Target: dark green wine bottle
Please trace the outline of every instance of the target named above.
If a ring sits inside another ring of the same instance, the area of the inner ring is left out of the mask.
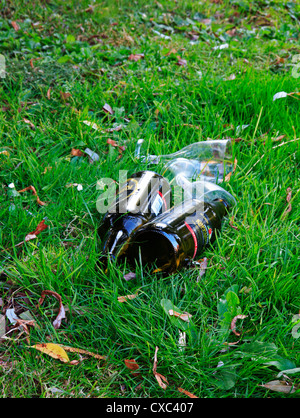
[[[198,257],[205,247],[214,242],[217,233],[221,228],[222,219],[226,214],[229,208],[229,204],[224,199],[219,199],[209,202],[205,202],[194,199],[190,199],[160,215],[140,228],[136,232],[129,240],[122,252],[122,257],[126,257],[132,266],[137,262],[141,261],[143,265],[147,265],[151,268],[156,267],[153,272],[161,271],[169,273],[173,272],[188,264],[189,261]]]
[[[166,210],[170,208],[171,190],[169,182],[162,176],[152,171],[141,171],[132,175],[125,184],[121,186],[115,200],[105,215],[99,228],[98,233],[102,242],[102,252],[105,257],[101,257],[99,261],[103,261],[108,254],[112,259],[117,259],[120,251],[124,244],[133,233],[143,225]]]

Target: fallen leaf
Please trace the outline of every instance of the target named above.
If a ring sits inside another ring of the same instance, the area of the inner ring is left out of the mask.
[[[287,394],[294,393],[298,387],[299,386],[293,385],[287,381],[281,380],[274,380],[260,386],[273,391]]]
[[[273,142],[277,142],[280,141],[285,138],[286,135],[280,135],[280,136],[273,138],[272,137]]]
[[[182,320],[186,322],[189,322],[189,318],[193,317],[192,316],[192,315],[186,312],[182,313],[179,313],[171,309],[168,311],[169,315],[177,317]]]
[[[67,352],[77,353],[80,354],[84,354],[95,358],[99,360],[106,360],[107,358],[107,356],[100,355],[96,353],[91,352],[86,350],[72,347],[63,345],[61,347]]]
[[[123,127],[123,125],[119,125],[114,127],[101,130],[101,133],[112,132],[116,132],[120,131]],[[101,128],[95,123],[90,122],[90,121],[85,120],[82,122],[88,126],[91,126],[93,129],[98,130]]]
[[[44,172],[43,170],[42,174],[46,174],[47,172],[52,170],[52,166],[47,166],[46,168],[45,166]]]
[[[60,327],[62,319],[66,319],[66,316],[64,306],[63,307],[61,296],[56,292],[49,290],[44,290],[43,292],[42,290],[41,296],[38,302],[38,305],[41,305],[44,301],[46,295],[54,296],[59,302],[59,312],[56,318],[53,322],[53,325],[55,329],[58,329]]]
[[[112,145],[110,146],[117,147],[118,149],[120,154],[122,154],[122,152],[127,148],[124,146],[120,146],[116,141],[111,139],[112,138],[108,138],[107,140],[107,144]]]
[[[103,109],[105,112],[110,114],[113,115],[114,113],[110,105],[106,103],[105,103],[103,107]]]
[[[160,32],[153,29],[152,30],[153,32],[162,38],[165,39],[171,40],[171,37],[167,35],[165,35],[162,33],[160,33]]]
[[[69,358],[65,350],[59,345],[52,343],[40,343],[42,344],[37,344],[30,347],[40,351],[43,353],[47,354],[52,357],[61,361],[64,363],[66,363],[70,362]]]
[[[120,296],[118,297],[118,301],[121,303],[125,302],[129,300],[131,300],[137,297],[139,295],[135,294],[131,294],[133,295]]]
[[[139,372],[135,372],[140,368],[135,359],[125,359],[124,362],[125,362],[125,366],[130,370],[132,375],[135,376],[140,376],[141,373]]]
[[[123,125],[120,125],[110,128],[105,129],[101,132],[113,132],[117,131],[116,132],[120,131],[123,127]]]
[[[31,129],[34,130],[35,130],[35,125],[29,120],[25,118],[23,118],[23,121],[27,124],[29,124]]]
[[[8,151],[4,150],[5,151],[0,151],[0,156],[1,154],[4,155],[9,156],[10,154],[9,155]]]
[[[18,247],[24,244],[24,242],[27,242],[38,237],[36,236],[41,232],[47,228],[48,228],[48,225],[45,224],[45,220],[42,220],[38,225],[35,231],[28,233],[23,241],[15,245],[15,247]]]
[[[65,101],[69,98],[71,97],[71,93],[67,92],[64,92],[60,91],[60,95],[63,101]]]
[[[174,48],[172,48],[168,53],[167,52],[165,56],[170,56],[172,54],[176,54],[177,52],[178,51]]]
[[[191,398],[199,398],[186,390],[180,387],[179,386],[178,391],[185,394]]]
[[[134,272],[130,272],[124,275],[124,279],[127,281],[129,281],[136,278],[136,274]]]
[[[212,48],[214,50],[220,50],[229,48],[229,44],[228,43],[224,43],[224,44],[219,45]]]
[[[6,313],[5,311],[6,316],[10,322],[11,324],[15,325],[18,319],[18,317],[15,312],[14,309],[15,308],[13,308],[6,309]]]
[[[71,151],[71,155],[74,156],[80,157],[84,155],[84,153],[78,149],[74,149],[74,147]]]
[[[273,97],[273,101],[277,99],[282,98],[289,96],[293,97],[293,96],[297,95],[296,96],[300,95],[300,93],[298,92],[292,92],[288,93],[284,92],[280,92],[276,93]]]
[[[201,278],[205,273],[207,268],[208,262],[208,261],[207,257],[205,257],[200,261],[200,265],[199,274],[197,278],[197,282],[198,282],[202,279]]]
[[[28,327],[31,326],[35,327],[36,325],[34,320],[26,320],[18,318],[16,322],[15,328],[17,328],[23,330],[26,334],[26,339],[28,344],[30,344],[29,335],[29,331]]]
[[[12,21],[10,22],[15,31],[21,30],[20,29],[20,28],[18,24],[14,21]]]
[[[135,62],[139,61],[139,60],[144,58],[144,54],[132,54],[128,56],[128,59],[132,61],[136,61]]]
[[[233,215],[230,219],[229,226],[230,224],[230,227],[236,230],[240,230],[239,229],[238,227],[233,225],[234,220],[234,216]]]
[[[96,123],[93,123],[89,121],[85,120],[82,122],[88,126],[91,126],[93,129],[98,130],[99,128]]]
[[[37,226],[37,227],[34,232],[29,233],[32,234],[36,236],[42,232],[44,230],[48,228],[48,225],[45,224],[45,220],[42,220]]]
[[[51,96],[51,87],[49,87],[47,91],[46,97],[47,95],[48,100],[50,100]]]
[[[30,61],[30,65],[33,70],[34,68],[34,61],[36,61],[42,59],[42,57],[37,57],[39,58],[31,58]]]
[[[243,319],[247,318],[247,315],[237,315],[232,319],[231,323],[231,327],[230,327],[232,331],[235,335],[240,336],[240,333],[236,331],[236,323],[238,319]]]
[[[176,65],[181,66],[182,66],[186,67],[187,65],[187,60],[183,59],[179,57],[178,56],[178,60],[176,64]]]
[[[283,217],[287,216],[287,215],[290,211],[291,213],[292,207],[290,202],[292,194],[292,189],[289,187],[288,186],[286,193],[287,191],[287,195],[286,200],[288,204],[289,202],[288,208],[284,211],[283,216]]]
[[[236,79],[236,75],[234,74],[232,74],[224,80],[228,81],[235,80]]]
[[[65,186],[66,187],[76,187],[78,191],[84,190],[83,189],[83,188],[82,184],[74,183],[70,183]]]
[[[158,382],[158,383],[161,388],[165,390],[166,389],[168,384],[169,384],[165,376],[164,376],[157,372],[157,353],[159,349],[157,346],[156,346],[154,358],[153,371],[153,373]],[[165,381],[166,383],[166,384],[164,383]]]
[[[284,98],[288,96],[288,93],[287,93],[283,91],[281,92],[276,93],[273,97],[273,101],[274,101],[280,98]]]
[[[237,165],[237,160],[235,157],[234,162],[233,170],[225,176],[225,182],[228,182],[230,179],[232,175],[233,173],[234,175]]]
[[[37,194],[36,190],[34,186],[31,185],[27,187],[26,188],[19,191],[17,192],[20,193],[30,190],[34,193],[33,194],[37,197],[37,203],[42,206],[47,205],[47,203],[43,202],[40,200],[38,195]]]

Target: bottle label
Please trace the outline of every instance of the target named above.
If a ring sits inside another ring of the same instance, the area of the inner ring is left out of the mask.
[[[161,211],[164,205],[165,211],[167,208],[167,204],[165,199],[163,195],[160,191],[158,191],[156,196],[151,205],[151,213],[153,213],[157,216]]]
[[[201,251],[210,241],[213,233],[213,229],[210,224],[209,219],[204,215],[200,218],[195,218],[195,220],[189,219],[189,223],[185,222],[185,224],[192,236],[194,241],[194,253],[192,257],[194,259],[199,251]]]

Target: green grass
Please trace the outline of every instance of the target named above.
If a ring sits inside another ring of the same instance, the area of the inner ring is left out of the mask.
[[[293,336],[293,317],[299,313],[300,299],[299,266],[299,202],[300,134],[299,97],[293,96],[273,101],[273,95],[280,91],[299,92],[299,78],[292,77],[293,57],[299,53],[299,6],[291,2],[258,2],[225,1],[221,3],[162,0],[158,2],[101,1],[96,3],[92,14],[88,11],[89,3],[68,1],[36,2],[35,9],[24,1],[7,2],[0,13],[0,50],[6,60],[6,77],[1,79],[0,150],[10,154],[0,154],[0,260],[0,294],[4,307],[15,307],[18,312],[30,310],[40,328],[30,329],[30,345],[51,342],[89,350],[110,357],[106,364],[89,357],[73,367],[29,348],[24,335],[8,334],[10,339],[0,340],[1,397],[171,397],[188,399],[176,389],[180,386],[199,397],[275,398],[299,396],[299,373],[277,378],[279,371],[300,367],[300,340]],[[106,176],[118,181],[118,170],[138,171],[148,166],[134,158],[136,139],[143,138],[150,154],[167,154],[193,142],[227,137],[241,139],[233,142],[237,168],[226,187],[238,201],[213,248],[207,249],[203,255],[208,258],[208,269],[199,281],[199,267],[184,270],[169,276],[151,275],[137,267],[135,280],[127,282],[123,277],[129,270],[127,266],[111,265],[106,273],[96,265],[102,247],[95,231],[103,216],[96,211],[97,181]],[[180,309],[193,315],[194,332],[187,331],[187,346],[182,352],[178,346],[179,330],[167,317],[161,304],[162,299],[169,299]],[[46,288],[61,295],[68,319],[56,331],[51,324],[57,313],[58,301],[48,298],[40,308],[36,307],[41,293]],[[223,343],[239,341],[221,314],[222,305],[231,319],[236,313],[248,316],[236,324],[243,329],[239,344],[228,346]],[[276,379],[287,379],[297,390],[292,394],[270,391],[260,385]],[[157,371],[169,379],[166,391],[160,388],[152,372],[155,346],[159,346]],[[71,148],[91,149],[99,154],[100,162],[91,164],[86,157],[71,157]],[[30,191],[11,198],[8,186],[12,182],[18,191],[33,184],[40,198],[48,206],[40,206]],[[21,247],[14,247],[45,218],[49,228]],[[125,366],[124,360],[133,358],[139,363],[143,379],[142,384]],[[102,133],[84,124],[84,119],[94,122],[103,130],[123,124],[122,130]],[[108,137],[127,147],[120,159],[117,149],[107,145]],[[119,303],[117,297],[138,292],[140,296],[126,303]],[[292,189],[291,211],[285,216],[287,187]],[[116,111],[113,119],[101,109],[106,102]],[[142,52],[145,58],[135,62],[127,58]],[[81,183],[84,190],[64,187],[70,183]],[[187,66],[177,66],[178,56],[187,61]],[[246,124],[250,126],[237,135],[236,127]],[[212,50],[223,43],[229,43],[228,49]],[[171,37],[166,40],[154,33],[153,29]],[[227,290],[232,297],[221,303]],[[13,29],[11,21],[18,23],[20,30]],[[64,101],[60,92],[72,95]],[[211,24],[203,24],[200,19],[211,19]],[[235,80],[224,80],[234,73]],[[234,36],[227,34],[235,28]],[[274,140],[284,134],[282,141]]]

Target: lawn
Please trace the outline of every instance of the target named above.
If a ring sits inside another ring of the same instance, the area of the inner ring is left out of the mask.
[[[275,0],[149,1],[34,1],[1,1],[0,20],[0,181],[0,369],[1,397],[132,398],[178,398],[189,400],[189,393],[200,398],[295,398],[300,394],[300,336],[299,331],[300,287],[299,274],[300,176],[300,98],[299,94],[300,58],[299,36],[300,6],[296,2]],[[191,143],[211,139],[232,138],[236,169],[224,186],[238,201],[224,224],[216,243],[205,250],[206,269],[198,263],[170,275],[150,274],[138,265],[134,271],[125,264],[110,264],[107,271],[97,264],[102,249],[97,230],[102,218],[96,207],[101,178],[111,178],[119,183],[119,170],[127,170],[129,174],[146,169],[161,170],[135,157],[136,142],[144,138],[144,152],[159,155],[174,152]],[[55,358],[36,349],[39,343],[72,348],[67,357]],[[193,316],[190,323],[181,322],[167,315],[168,303]],[[100,157],[94,161],[84,152],[88,148]],[[134,299],[121,303],[118,296],[137,295]],[[178,343],[182,331],[186,336],[186,345]],[[135,273],[133,280],[125,280],[129,272]],[[232,319],[237,319],[236,329],[231,329]],[[279,92],[290,93],[276,100]],[[42,221],[48,227],[37,230]]]

